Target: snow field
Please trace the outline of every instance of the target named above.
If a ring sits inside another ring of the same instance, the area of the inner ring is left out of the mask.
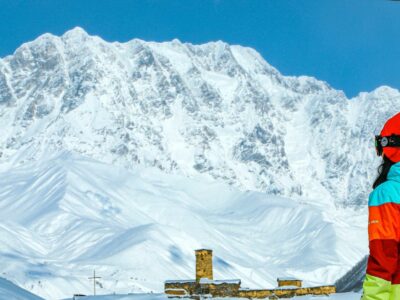
[[[256,288],[275,287],[277,277],[299,277],[306,285],[331,284],[353,266],[367,251],[364,218],[354,216],[347,210],[333,210],[330,206],[325,212],[322,207],[256,192],[238,190],[230,186],[202,176],[190,179],[177,175],[166,174],[154,168],[140,168],[130,171],[67,152],[63,152],[48,160],[27,164],[0,174],[0,227],[1,233],[0,262],[4,277],[47,299],[64,298],[74,293],[91,294],[92,286],[88,278],[94,269],[102,278],[98,286],[99,293],[163,292],[163,281],[170,279],[194,279],[195,258],[194,249],[209,248],[214,250],[214,279],[241,278],[243,287]]]

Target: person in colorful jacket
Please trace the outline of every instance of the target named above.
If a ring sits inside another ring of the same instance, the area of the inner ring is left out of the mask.
[[[400,300],[400,112],[386,122],[380,134],[375,137],[375,144],[378,155],[382,157],[382,163],[378,169],[378,176],[373,185],[373,190],[370,195],[368,204],[369,212],[368,232],[369,238],[369,247],[370,251],[366,273],[366,277],[363,284],[363,293],[362,300]]]

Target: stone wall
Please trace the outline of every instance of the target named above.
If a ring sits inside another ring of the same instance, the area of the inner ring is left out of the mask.
[[[182,296],[182,289],[184,292],[185,290],[187,295],[191,295],[196,294],[196,289],[197,285],[195,281],[191,281],[185,281],[178,282],[180,281],[172,282],[166,282],[164,286],[165,292],[165,293],[169,295],[173,295]]]
[[[254,299],[258,299],[265,298],[269,297],[273,295],[273,291],[272,290],[264,289],[241,289],[240,291],[239,289],[237,296],[235,297],[243,298]]]
[[[296,296],[313,295],[327,295],[336,293],[336,289],[335,286],[304,287],[302,288],[288,288],[266,289],[240,289],[240,283],[235,284],[231,283],[213,284],[215,283],[200,284],[193,282],[178,282],[174,283],[165,283],[165,293],[170,296],[188,296],[206,294],[215,297],[232,297],[252,299],[264,299],[268,297],[271,299],[276,299],[291,298]]]
[[[211,284],[201,284],[201,290],[208,290],[210,294],[214,297],[232,297],[236,296],[240,287],[240,283],[236,284],[229,283],[215,284]]]
[[[301,280],[293,279],[279,279],[277,280],[278,284],[278,287],[291,286],[301,287],[302,286],[302,282]]]
[[[336,287],[334,286],[320,286],[318,287],[305,287],[298,289],[296,289],[296,296],[309,295],[327,295],[331,294],[336,293]]]
[[[272,289],[240,289],[241,284],[240,279],[230,280],[213,280],[212,250],[205,249],[195,250],[196,256],[196,280],[169,280],[165,282],[165,292],[168,297],[176,297],[198,299],[202,295],[210,295],[213,297],[232,297],[252,299],[270,299],[291,298],[296,296],[311,295],[326,295],[336,293],[336,286],[302,287],[302,281],[294,278],[278,278],[278,288]]]
[[[214,283],[210,283],[200,284],[194,281],[190,282],[178,281],[174,282],[166,282],[164,288],[166,294],[170,296],[200,295],[209,294],[215,297],[232,297],[237,295],[240,287],[240,283],[220,283],[216,284]]]
[[[241,298],[256,299],[263,299],[269,297],[273,299],[291,298],[296,296],[313,295],[327,295],[332,294],[337,292],[335,286],[319,286],[321,287],[298,288],[284,289],[286,288],[274,289],[240,289],[235,297]]]

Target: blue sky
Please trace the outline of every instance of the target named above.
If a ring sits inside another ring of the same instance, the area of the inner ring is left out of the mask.
[[[59,35],[76,26],[84,28],[88,33],[98,35],[109,41],[126,41],[136,37],[146,40],[164,41],[177,38],[184,42],[199,43],[218,40],[252,47],[259,51],[266,60],[285,75],[310,75],[326,81],[335,88],[344,90],[348,96],[353,96],[362,91],[369,91],[381,85],[388,85],[400,89],[400,2],[381,0],[179,0],[162,1],[158,0],[62,0],[0,0],[0,57],[10,54],[22,43],[33,39],[43,33],[48,32]]]

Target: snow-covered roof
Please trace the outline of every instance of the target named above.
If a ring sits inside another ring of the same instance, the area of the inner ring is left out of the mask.
[[[303,281],[299,279],[298,278],[290,277],[289,277],[280,277],[276,279],[279,281]]]
[[[200,280],[200,284],[240,284],[241,282],[241,280],[239,279],[221,280],[211,280],[207,278],[201,278]]]
[[[267,289],[261,288],[252,288],[246,287],[242,287],[238,289],[241,291],[264,291],[266,290],[271,291],[275,289],[271,289],[265,288]]]
[[[211,280],[207,278],[201,278],[199,282],[201,284],[240,284],[242,280],[238,279],[220,280]],[[167,284],[170,283],[194,283],[197,281],[195,280],[189,279],[187,280],[167,280],[163,282]]]
[[[165,283],[192,283],[196,282],[196,280],[190,279],[186,280],[167,280],[163,282]]]

